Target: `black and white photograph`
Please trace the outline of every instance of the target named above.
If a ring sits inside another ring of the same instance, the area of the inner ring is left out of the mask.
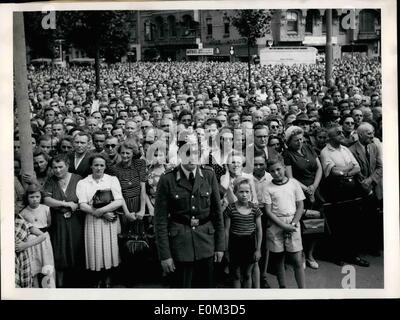
[[[3,294],[16,299],[36,294],[43,300],[68,290],[69,297],[85,298],[85,289],[94,289],[99,300],[116,292],[146,293],[145,297],[171,298],[169,289],[208,289],[204,290],[177,290],[176,298],[215,298],[239,296],[267,298],[277,294],[283,299],[308,291],[312,298],[330,294],[328,290],[315,294],[311,289],[332,289],[332,297],[371,296],[399,296],[399,246],[397,100],[397,48],[396,31],[395,1],[333,2],[321,1],[290,2],[196,1],[105,3],[80,2],[10,5],[2,15],[10,24],[2,34],[9,45],[1,77],[6,99],[2,108],[2,181],[2,275]]]

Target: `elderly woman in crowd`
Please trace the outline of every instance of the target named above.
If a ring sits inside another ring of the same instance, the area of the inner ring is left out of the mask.
[[[320,161],[317,155],[314,151],[312,147],[304,142],[304,132],[302,128],[295,126],[291,126],[286,130],[285,135],[287,149],[283,154],[286,167],[287,175],[290,178],[294,178],[298,180],[303,191],[306,196],[305,205],[305,209],[317,209],[321,207],[323,200],[319,192],[319,186],[322,175],[322,169]],[[302,241],[305,242],[305,252],[306,264],[313,269],[318,269],[319,265],[315,260],[313,255],[314,249],[316,243],[315,239],[311,239],[304,236]]]

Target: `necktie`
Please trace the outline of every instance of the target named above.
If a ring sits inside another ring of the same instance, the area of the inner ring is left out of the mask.
[[[194,176],[194,173],[191,171],[189,175],[189,181],[193,187],[194,184],[195,178]]]
[[[370,163],[370,156],[368,148],[368,145],[365,145],[365,152],[368,168],[369,171]]]

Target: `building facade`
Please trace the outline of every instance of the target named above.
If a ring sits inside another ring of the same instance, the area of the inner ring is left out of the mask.
[[[121,58],[121,62],[137,61],[248,61],[248,54],[247,39],[241,36],[232,23],[233,17],[237,14],[237,10],[149,10],[145,11],[132,11],[126,24],[130,31],[130,39],[128,45],[128,54]],[[323,54],[325,50],[326,38],[326,9],[281,9],[273,11],[271,23],[271,32],[264,37],[257,39],[256,45],[250,48],[250,57],[259,54],[259,50],[267,46],[311,46],[317,48],[319,53]],[[372,9],[332,9],[332,31],[333,57],[338,58],[347,54],[361,53],[369,57],[381,57],[381,30],[380,25],[381,19],[380,10]],[[78,48],[62,46],[63,57],[68,61],[88,60],[86,53]]]
[[[176,61],[189,60],[186,54],[186,50],[198,48],[200,32],[199,14],[199,10],[182,10],[178,11],[166,10],[160,10],[156,11],[141,11],[138,26],[138,30],[142,54],[142,60],[149,61]]]
[[[369,57],[380,57],[380,10],[366,9],[357,9],[353,10],[339,9],[332,9],[332,38],[334,58],[340,58],[342,54],[358,52],[366,55]],[[276,10],[273,28],[274,45],[283,46],[312,46],[318,49],[319,52],[323,53],[325,49],[326,39],[326,9],[292,9],[288,10]]]

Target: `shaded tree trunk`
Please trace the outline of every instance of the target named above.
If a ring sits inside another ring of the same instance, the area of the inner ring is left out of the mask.
[[[14,41],[14,69],[15,89],[15,93],[17,109],[19,134],[21,162],[21,172],[33,176],[34,174],[33,161],[32,138],[31,139],[32,132],[30,120],[30,111],[28,95],[27,69],[26,60],[26,55],[25,36],[23,14],[22,12],[14,12],[13,16],[14,20],[13,27]]]

